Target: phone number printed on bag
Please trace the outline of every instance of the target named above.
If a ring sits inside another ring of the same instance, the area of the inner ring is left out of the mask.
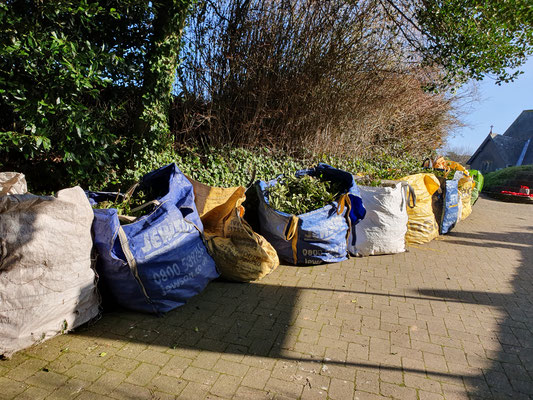
[[[206,251],[201,242],[191,252],[188,256],[183,259],[181,269],[179,263],[174,263],[170,266],[164,267],[157,272],[153,273],[152,278],[159,286],[161,288],[163,296],[176,289],[183,286],[188,282],[200,274],[202,267],[207,263]]]

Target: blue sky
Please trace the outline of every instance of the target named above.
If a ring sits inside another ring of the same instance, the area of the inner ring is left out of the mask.
[[[494,79],[486,78],[478,84],[478,101],[470,105],[462,119],[468,126],[458,129],[453,137],[449,139],[449,147],[460,148],[467,148],[473,153],[489,133],[491,124],[493,127],[493,132],[503,134],[508,127],[524,109],[533,109],[533,57],[520,69],[525,72],[513,83],[502,83],[501,86],[496,85]]]

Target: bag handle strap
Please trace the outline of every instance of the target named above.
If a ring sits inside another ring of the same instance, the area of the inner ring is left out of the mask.
[[[432,169],[433,167],[433,161],[428,157],[423,161],[422,166],[424,168],[428,168]]]
[[[298,233],[298,229],[299,219],[296,215],[292,215],[287,227],[285,231],[285,239],[292,242],[291,243],[294,264],[296,265],[298,260],[297,257],[297,249]]]
[[[132,274],[139,285],[145,297],[149,304],[153,307],[155,312],[159,314],[155,307],[146,290],[138,273],[137,262],[131,250],[129,245],[129,241],[125,232],[122,226],[119,226],[118,233],[118,237],[121,248],[126,258],[129,267]]]
[[[151,205],[159,206],[161,203],[159,200],[155,199],[150,201],[149,201],[133,209],[131,209],[131,212],[134,213],[143,209]]]
[[[339,204],[337,208],[337,215],[341,215],[346,208],[345,218],[348,225],[348,228],[346,236],[346,242],[349,247],[350,245],[349,239],[351,231],[352,235],[352,241],[351,245],[354,246],[356,242],[356,231],[355,226],[352,222],[352,220],[350,216],[351,212],[352,206],[351,200],[348,193],[343,194],[339,200]]]
[[[126,201],[133,196],[133,194],[135,191],[140,185],[140,183],[138,182],[136,183],[135,183],[128,189],[124,195],[124,200]]]
[[[344,193],[339,199],[337,209],[337,215],[341,215],[344,211],[345,208],[347,208],[347,212],[346,215],[350,215],[349,214],[351,207],[351,202],[348,193]]]
[[[413,188],[408,182],[404,181],[402,181],[402,189],[405,190],[405,194],[407,199],[407,206],[412,209],[416,207],[416,196],[415,192]]]

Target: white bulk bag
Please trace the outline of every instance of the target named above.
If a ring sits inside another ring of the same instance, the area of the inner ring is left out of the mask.
[[[408,219],[407,208],[409,201],[413,207],[416,201],[414,192],[407,182],[383,181],[380,187],[359,186],[363,203],[367,211],[365,218],[356,225],[356,246],[357,255],[366,256],[372,255],[400,253],[405,251],[405,237]]]
[[[91,251],[92,245],[91,228],[93,212],[84,192],[79,186],[59,191],[57,197],[20,194],[0,196],[0,355],[8,357],[14,352],[76,327],[98,315],[99,298],[96,289],[95,274],[91,266]]]
[[[22,173],[12,172],[0,172],[0,197],[9,194],[23,194],[27,192],[27,185],[25,177]]]

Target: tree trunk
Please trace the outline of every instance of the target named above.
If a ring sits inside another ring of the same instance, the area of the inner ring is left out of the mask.
[[[183,29],[193,0],[159,0],[153,2],[152,9],[154,13],[153,26],[153,32],[143,68],[143,81],[141,93],[142,97],[136,121],[134,126],[132,152],[134,156],[145,149],[154,148],[161,148],[171,143],[171,138],[169,124],[169,110],[172,88],[175,78]]]

